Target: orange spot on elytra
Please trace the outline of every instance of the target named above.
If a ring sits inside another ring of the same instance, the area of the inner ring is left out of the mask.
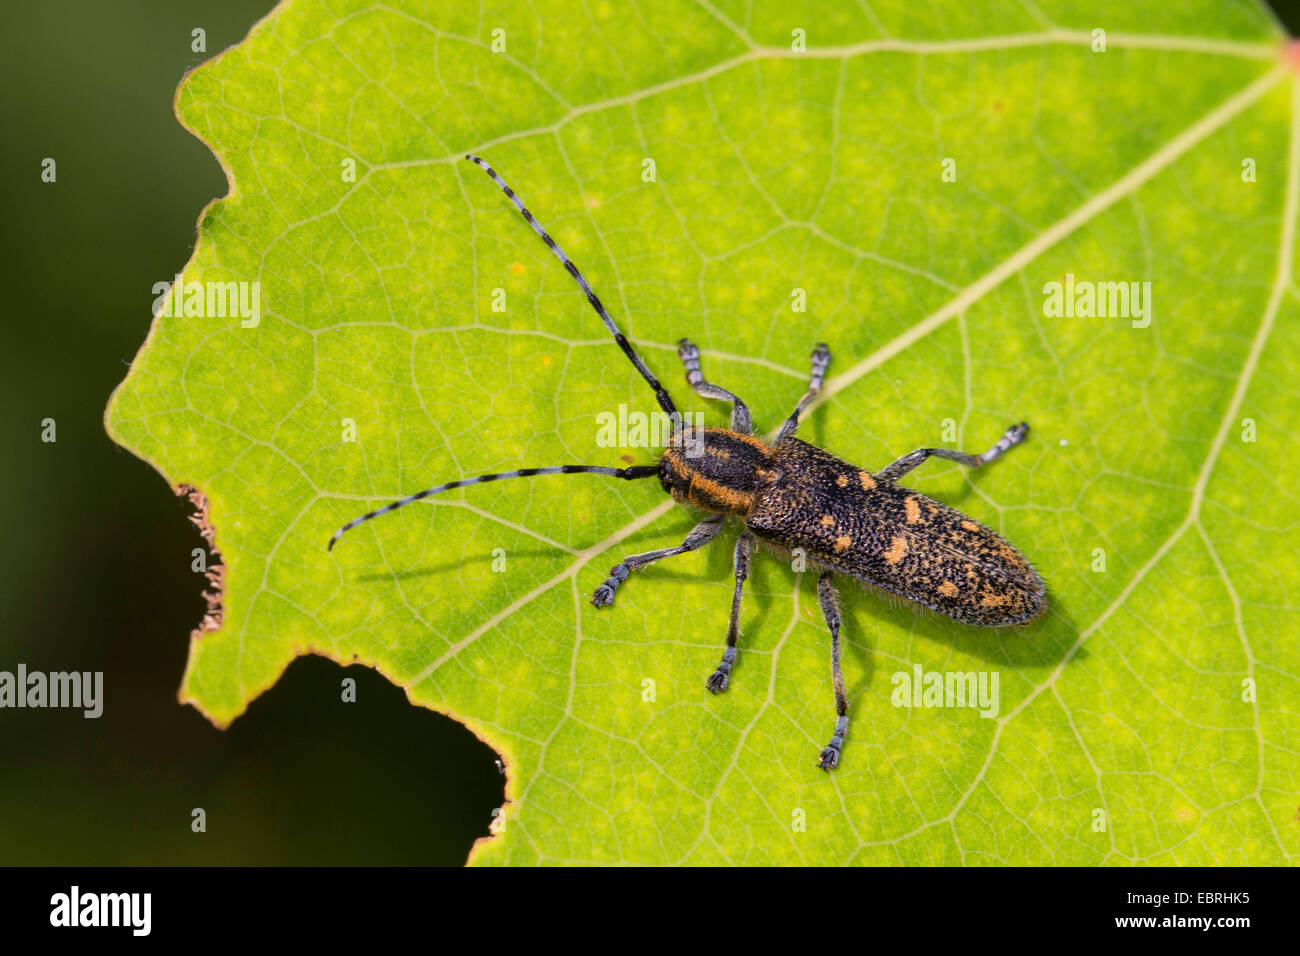
[[[838,487],[843,488],[847,487],[848,483],[848,477],[844,475],[841,475],[836,478],[836,483]]]
[[[939,593],[946,597],[952,598],[958,596],[959,590],[956,584],[950,581],[943,581],[938,588]]]
[[[867,471],[861,471],[858,476],[860,484],[863,490],[869,491],[876,488],[876,483],[873,477]]]
[[[842,552],[851,546],[853,540],[848,536],[841,536],[834,541],[833,550],[837,553]]]
[[[899,563],[907,553],[908,549],[906,540],[901,536],[896,536],[891,541],[891,546],[889,550],[885,552],[884,556],[891,565]]]
[[[1027,566],[1025,558],[1017,551],[1004,543],[1000,543],[998,547],[998,552],[1001,557],[1009,563],[1016,567],[1023,568]]]
[[[967,520],[963,520],[961,523],[962,528],[969,531],[975,532],[979,530],[979,526],[974,522]]]
[[[904,502],[906,517],[907,524],[916,524],[920,519],[920,509],[915,497],[907,497]]]
[[[823,527],[830,528],[835,524],[834,518],[831,515],[827,514],[821,517],[820,522]]]

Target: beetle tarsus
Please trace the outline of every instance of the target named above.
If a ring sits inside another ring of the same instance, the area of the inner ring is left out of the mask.
[[[709,677],[706,681],[706,686],[709,691],[715,695],[725,691],[729,685],[729,665],[720,665]]]
[[[835,733],[827,747],[822,750],[819,759],[819,767],[828,772],[838,766],[842,749],[848,730],[848,715],[842,715],[837,718]]]

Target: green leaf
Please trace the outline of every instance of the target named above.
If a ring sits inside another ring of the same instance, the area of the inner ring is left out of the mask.
[[[194,637],[181,698],[225,726],[304,652],[376,667],[419,704],[454,715],[503,754],[509,767],[505,831],[471,855],[480,863],[1284,863],[1300,852],[1300,656],[1296,636],[1300,311],[1293,273],[1298,167],[1295,70],[1278,29],[1256,3],[1113,3],[841,4],[817,1],[470,4],[291,0],[180,86],[177,113],[229,170],[230,195],[205,209],[187,282],[260,282],[260,324],[233,317],[160,317],[107,412],[109,433],[168,477],[205,491],[225,568],[224,621]],[[459,157],[473,150],[499,168],[587,275],[681,405],[724,423],[726,409],[686,389],[673,345],[684,334],[699,342],[708,376],[746,398],[763,433],[783,421],[804,389],[812,344],[832,345],[832,380],[799,434],[870,470],[922,445],[982,450],[1021,417],[1034,427],[1029,441],[980,474],[933,460],[908,481],[998,529],[1033,559],[1050,585],[1050,613],[1024,630],[974,629],[842,586],[852,727],[840,770],[828,776],[815,763],[834,726],[826,633],[811,576],[760,550],[746,591],[739,665],[724,696],[703,688],[722,650],[732,586],[730,533],[711,547],[637,572],[606,611],[586,599],[622,555],[678,543],[695,521],[650,482],[552,476],[459,490],[364,525],[327,553],[329,534],[357,514],[437,482],[520,466],[653,460],[653,451],[598,446],[599,413],[653,410],[652,398],[555,260],[488,179]],[[1046,316],[1044,286],[1070,274],[1082,281],[1150,282],[1154,321]],[[894,707],[895,675],[924,671],[997,673],[1000,710]],[[806,290],[807,312],[791,311],[793,289]]]

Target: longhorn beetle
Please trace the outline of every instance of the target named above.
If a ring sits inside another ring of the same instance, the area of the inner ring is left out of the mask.
[[[976,468],[994,461],[1028,435],[1026,423],[1013,424],[990,450],[978,455],[946,449],[920,448],[872,474],[794,437],[802,413],[821,390],[831,354],[824,343],[812,351],[809,387],[769,445],[754,435],[750,411],[741,398],[704,378],[696,345],[682,338],[678,351],[689,385],[699,396],[731,403],[730,428],[686,428],[671,398],[627,340],[585,278],[496,171],[475,155],[466,156],[493,180],[575,280],[619,347],[656,395],[657,402],[674,425],[659,463],[621,468],[581,465],[530,468],[451,481],[421,491],[350,521],[330,537],[330,550],[344,533],[363,522],[429,496],[483,482],[555,474],[602,474],[630,481],[655,477],[675,500],[708,512],[680,545],[625,557],[594,592],[590,603],[606,608],[632,572],[662,559],[697,550],[717,537],[727,516],[739,517],[745,523],[734,547],[734,586],[725,651],[705,686],[715,694],[726,690],[736,661],[739,613],[754,540],[787,555],[799,550],[820,573],[817,596],[831,637],[831,666],[837,718],[833,736],[818,758],[820,768],[836,768],[848,729],[847,702],[840,662],[840,615],[833,575],[844,575],[967,624],[990,627],[1022,625],[1037,617],[1045,607],[1045,583],[1024,556],[997,533],[948,506],[897,484],[903,476],[932,456]]]

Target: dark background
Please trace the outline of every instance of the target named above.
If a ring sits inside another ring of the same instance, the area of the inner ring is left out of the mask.
[[[153,469],[109,441],[101,425],[104,406],[148,332],[153,283],[170,279],[190,257],[199,210],[227,186],[211,153],[179,126],[172,113],[172,97],[183,72],[242,39],[273,0],[43,0],[5,10],[0,50],[4,233],[0,267],[3,347],[0,351],[0,669],[104,671],[106,706],[98,721],[69,710],[0,710],[0,864],[227,863],[461,863],[502,799],[503,783],[491,750],[450,719],[409,705],[402,692],[365,667],[342,668],[321,658],[298,659],[277,686],[223,733],[176,700],[190,632],[204,613],[203,578],[190,570],[191,550],[203,543],[187,519],[190,510]],[[1273,5],[1293,35],[1300,25],[1300,0]],[[339,701],[343,674],[358,679],[358,703]],[[40,183],[40,160],[56,158],[58,183]],[[207,53],[190,52],[190,30],[207,30]],[[207,810],[207,833],[190,832],[191,809]],[[58,442],[40,442],[40,422],[57,420]]]

